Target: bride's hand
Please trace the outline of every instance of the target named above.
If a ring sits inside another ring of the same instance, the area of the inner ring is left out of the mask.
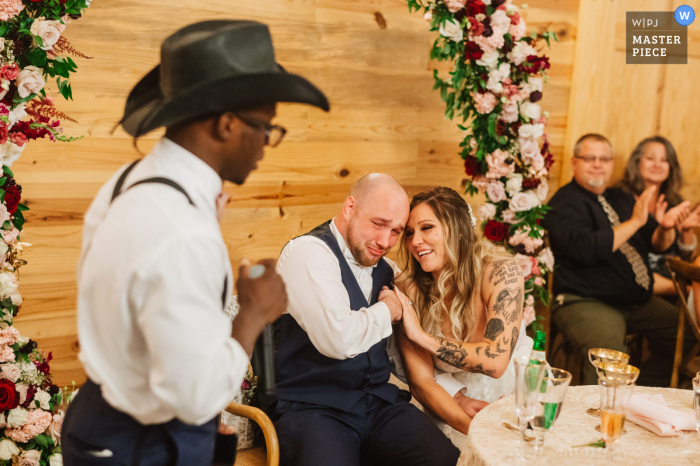
[[[478,412],[490,403],[470,398],[466,396],[459,392],[457,392],[453,398],[462,409],[469,417],[474,418]]]
[[[395,287],[394,290],[402,305],[403,314],[402,319],[404,330],[408,338],[412,341],[417,342],[423,332],[417,315],[412,306],[411,302],[405,294]]]

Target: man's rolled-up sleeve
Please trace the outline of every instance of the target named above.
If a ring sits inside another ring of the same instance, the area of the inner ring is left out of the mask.
[[[307,333],[311,341],[320,353],[333,359],[347,359],[368,351],[374,345],[390,335],[392,331],[390,312],[386,304],[379,302],[368,307],[355,310],[351,309],[349,297],[343,284],[337,258],[321,241],[314,238],[299,238],[290,242],[283,250],[278,261],[277,270],[285,282],[288,295],[288,312]]]

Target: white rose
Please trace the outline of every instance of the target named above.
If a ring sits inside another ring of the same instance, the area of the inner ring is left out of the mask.
[[[536,103],[527,101],[520,104],[520,113],[525,119],[535,120],[539,119],[541,114],[541,110],[540,106]]]
[[[493,0],[482,0],[483,3],[488,6],[489,5],[491,5],[492,1]]]
[[[503,86],[500,80],[500,75],[496,72],[496,75],[494,76],[489,75],[489,78],[486,84],[487,89],[495,94],[503,94]],[[491,70],[496,71],[498,70]]]
[[[1,203],[0,204],[0,225],[1,225],[6,221],[10,220],[10,215],[5,205]]]
[[[489,220],[493,219],[495,215],[497,210],[495,205],[488,202],[484,204],[479,208],[479,216],[484,220]]]
[[[43,390],[39,389],[35,394],[34,401],[39,401],[39,407],[45,410],[50,410],[49,402],[52,396],[47,392]],[[35,406],[37,405],[34,402],[31,403]]]
[[[43,45],[39,47],[44,50],[51,50],[65,29],[65,24],[63,24],[59,21],[55,20],[46,20],[42,17],[35,19],[30,28],[30,31],[33,35],[41,38]],[[38,47],[39,45],[35,38],[34,42]]]
[[[498,71],[502,77],[501,80],[503,80],[509,77],[511,71],[511,67],[509,63],[503,63],[498,67]]]
[[[547,271],[552,272],[554,267],[555,259],[552,252],[550,248],[544,248],[537,257],[538,261],[543,264]]]
[[[52,466],[63,466],[62,454],[60,453],[53,453],[49,458],[49,465]]]
[[[20,148],[20,147],[8,140],[5,144],[0,146],[0,164],[10,167],[20,156],[27,144]]]
[[[20,378],[21,372],[19,368],[14,364],[6,364],[1,366],[0,367],[0,378],[9,380],[14,383]]]
[[[22,103],[10,111],[8,118],[9,118],[9,127],[11,127],[24,118],[27,114],[25,108],[27,103]]]
[[[9,411],[7,419],[7,425],[12,428],[17,428],[23,426],[26,422],[28,414],[27,410],[21,407],[18,407]],[[16,386],[19,388],[21,384]],[[25,393],[25,400],[26,398],[26,391]],[[25,389],[27,387],[25,384]]]
[[[53,418],[46,432],[53,439],[54,443],[58,444],[60,443],[62,428],[64,417],[63,411],[59,411],[59,413],[53,415]]]
[[[0,297],[4,299],[17,292],[18,284],[16,276],[14,274],[6,272],[0,272]]]
[[[19,459],[18,466],[40,466],[41,450],[28,450],[21,453]]]
[[[539,153],[530,159],[530,172],[537,176],[544,167],[545,163],[545,158]]]
[[[7,426],[7,423],[5,413],[0,413],[0,428],[3,428]]]
[[[521,65],[530,55],[537,55],[537,51],[531,46],[525,42],[521,41],[518,41],[513,48],[507,55],[508,60],[517,66]]]
[[[461,42],[463,38],[463,30],[460,24],[452,20],[447,20],[440,25],[439,32],[442,36],[449,38],[456,42]]]
[[[428,10],[424,15],[424,20],[429,21],[431,21],[433,16],[432,10]]]
[[[25,98],[31,94],[40,92],[44,87],[45,83],[42,76],[42,71],[40,68],[33,66],[28,66],[23,69],[20,72],[16,82],[18,90],[18,93],[21,98]]]
[[[506,200],[505,190],[502,183],[498,181],[495,181],[488,184],[486,191],[487,195],[491,201],[495,203],[501,201]]]
[[[13,305],[18,306],[22,304],[23,300],[22,296],[18,293],[14,293],[9,296],[11,299]]]
[[[17,455],[21,452],[13,441],[7,438],[4,439],[0,440],[0,460],[6,461],[11,460],[13,456]]]
[[[475,62],[479,65],[484,66],[490,69],[495,68],[499,57],[499,53],[497,49],[495,51],[484,53],[480,59]]]
[[[540,123],[536,124],[527,124],[521,125],[518,131],[519,136],[524,139],[531,138],[536,139],[540,137],[544,134],[544,125]]]
[[[517,253],[514,258],[516,262],[520,267],[523,273],[524,277],[531,275],[532,271],[532,262],[529,256],[524,255]]]
[[[4,49],[5,45],[5,40],[4,38],[0,38],[0,51],[1,53]]]
[[[529,191],[516,193],[511,200],[509,205],[510,209],[516,212],[521,211],[527,211],[537,206],[541,203],[539,199],[536,194],[531,190],[527,190]]]
[[[527,83],[523,82],[523,87],[527,92],[529,94],[536,91],[542,92],[543,88],[543,79],[539,77],[529,77]]]
[[[506,190],[511,197],[512,197],[517,193],[521,191],[523,178],[522,174],[514,173],[509,175],[509,179],[506,183]]]
[[[546,200],[548,192],[548,184],[546,180],[547,179],[543,179],[540,184],[537,188],[537,194],[540,200],[543,202]]]
[[[478,13],[480,14],[475,15],[475,19],[478,21],[483,21],[486,17],[486,15],[482,13]]]

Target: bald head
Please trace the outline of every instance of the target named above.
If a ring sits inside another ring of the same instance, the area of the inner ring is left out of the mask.
[[[349,197],[345,200],[342,210],[335,220],[335,224],[358,263],[365,266],[373,266],[394,246],[408,219],[410,202],[406,193],[396,180],[385,174],[373,173],[363,177],[353,185]]]
[[[394,178],[388,175],[379,173],[371,173],[360,178],[353,186],[349,195],[355,198],[358,204],[362,204],[367,200],[379,195],[385,195],[393,198],[395,195],[395,200],[400,200],[404,199],[409,203],[408,197],[404,190]]]

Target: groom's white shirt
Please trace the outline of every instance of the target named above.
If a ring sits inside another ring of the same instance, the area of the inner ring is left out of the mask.
[[[347,359],[368,351],[373,345],[392,334],[390,311],[385,303],[379,301],[361,309],[351,309],[349,296],[342,282],[338,259],[325,242],[313,236],[302,236],[290,241],[281,252],[276,269],[285,281],[288,294],[288,312],[308,335],[312,343],[321,354],[336,359]],[[371,296],[373,267],[362,266],[356,261],[332,220],[330,228],[368,303]],[[393,261],[386,259],[396,274],[399,270]]]

